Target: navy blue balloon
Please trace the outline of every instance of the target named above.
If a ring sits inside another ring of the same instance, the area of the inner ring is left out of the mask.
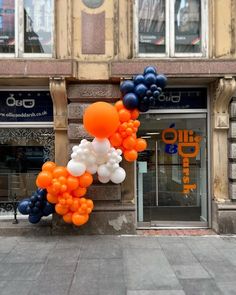
[[[141,112],[147,112],[149,109],[149,104],[141,103],[138,105],[138,110]]]
[[[141,83],[136,86],[134,91],[135,93],[138,97],[142,97],[145,96],[147,89],[147,87],[143,84]]]
[[[33,208],[34,207],[34,203],[31,201],[29,201],[29,204],[28,204],[30,208]]]
[[[31,211],[33,214],[37,214],[40,213],[41,210],[37,207],[33,207],[31,210]]]
[[[130,80],[127,80],[123,82],[120,86],[120,90],[123,95],[125,95],[126,94],[134,91],[134,82]]]
[[[157,86],[158,86],[162,89],[164,89],[167,83],[167,79],[166,76],[162,75],[157,75],[156,78],[156,82]]]
[[[157,90],[153,92],[153,96],[154,98],[158,98],[158,97],[160,94],[161,93]]]
[[[153,66],[147,66],[149,67],[145,67],[144,71],[144,75],[148,73],[158,74],[157,73],[157,71],[155,67]]]
[[[28,206],[26,209],[27,214],[30,214],[31,212],[31,208]]]
[[[31,196],[30,200],[33,204],[34,203],[38,200],[37,194],[36,196],[35,194]]]
[[[48,216],[53,213],[55,212],[55,206],[52,204],[47,202],[45,206],[46,207],[44,207],[42,212],[44,216]]]
[[[138,75],[133,78],[134,84],[138,85],[139,84],[144,83],[145,79],[144,81],[144,76],[140,74]]]
[[[35,207],[39,207],[38,208],[42,207],[42,202],[38,201],[35,203]]]
[[[158,88],[159,87],[155,84],[153,84],[150,86],[150,90],[153,92],[157,90]]]
[[[149,104],[152,106],[156,105],[155,104],[155,99],[152,95],[149,99]]]
[[[44,189],[39,188],[38,190],[37,188],[37,193],[39,196],[46,197],[47,191],[48,190]]]
[[[129,93],[125,95],[123,99],[123,102],[124,106],[128,109],[132,109],[130,110],[137,108],[139,101],[137,95],[134,93]]]
[[[152,73],[148,73],[144,76],[145,80],[145,85],[149,86],[156,83],[156,75]]]
[[[38,223],[41,219],[42,215],[41,213],[37,214],[30,214],[28,218],[29,222],[34,224]]]
[[[29,206],[29,199],[25,199],[21,201],[18,206],[18,209],[21,214],[25,215],[29,214],[27,209]]]
[[[149,105],[149,97],[146,96],[144,97],[140,100],[140,103],[144,104]]]
[[[161,93],[162,92],[162,88],[158,87],[157,86],[157,90]]]
[[[148,97],[152,96],[152,92],[149,88],[146,92],[146,96]]]

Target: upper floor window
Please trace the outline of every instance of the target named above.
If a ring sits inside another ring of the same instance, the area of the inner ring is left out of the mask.
[[[4,56],[27,57],[40,56],[48,57],[52,56],[53,48],[53,27],[54,23],[53,18],[54,17],[53,10],[53,0],[40,0],[36,1],[28,0],[0,0],[0,55]]]
[[[197,57],[206,56],[206,44],[207,22],[207,0],[137,0],[136,4],[138,19],[137,26],[138,38],[136,46],[137,48],[137,54],[140,56],[158,56],[181,57],[188,56]]]

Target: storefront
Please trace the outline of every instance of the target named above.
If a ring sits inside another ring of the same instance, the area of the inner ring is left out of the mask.
[[[137,189],[137,217],[138,227],[209,227],[210,223],[209,170],[209,128],[207,88],[168,88],[163,95],[159,96],[159,105],[148,112],[141,115],[140,118],[141,124],[139,134],[148,141],[148,149],[140,154],[137,163],[137,175],[136,179]]]
[[[35,179],[38,173],[41,169],[42,164],[47,160],[54,159],[54,141],[53,118],[53,106],[49,91],[45,89],[1,89],[0,94],[0,185],[0,201],[11,200],[15,198],[18,200],[29,196],[36,190]],[[5,216],[6,212],[0,212],[0,216]],[[7,215],[12,214],[12,212],[8,212]]]

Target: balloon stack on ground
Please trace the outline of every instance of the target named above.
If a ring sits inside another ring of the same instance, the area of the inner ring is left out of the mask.
[[[42,189],[40,188],[35,192],[34,192],[30,198],[22,200],[19,204],[18,207],[19,212],[24,215],[29,215],[28,219],[30,223],[34,224],[39,222],[43,216],[48,216],[53,213],[55,212],[55,205],[52,204],[48,202],[46,197],[47,193],[46,189]]]
[[[89,214],[93,211],[93,201],[89,199],[83,197],[86,193],[88,187],[93,183],[93,178],[91,174],[87,172],[83,173],[82,175],[77,177],[73,176],[68,172],[67,168],[62,166],[58,166],[53,162],[46,162],[42,167],[42,172],[40,172],[36,180],[37,187],[45,188],[47,191],[47,199],[49,203],[55,204],[55,210],[58,214],[63,216],[63,220],[68,223],[72,223],[77,226],[79,226],[87,222],[89,218]]]

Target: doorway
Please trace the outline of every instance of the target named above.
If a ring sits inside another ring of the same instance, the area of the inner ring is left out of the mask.
[[[207,113],[189,113],[173,114],[147,113],[140,116],[141,125],[140,127],[139,136],[147,140],[148,145],[147,150],[139,154],[137,162],[137,205],[138,225],[156,227],[162,226],[173,227],[197,226],[204,227],[208,227],[208,181],[207,124]]]

